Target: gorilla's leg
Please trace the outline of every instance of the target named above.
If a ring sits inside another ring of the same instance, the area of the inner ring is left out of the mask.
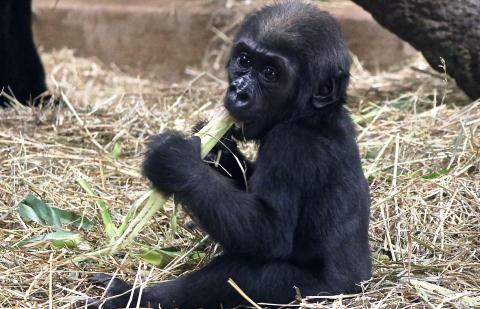
[[[222,307],[227,308],[245,303],[245,301],[227,282],[229,278],[233,279],[247,295],[257,302],[286,304],[296,299],[296,286],[303,295],[314,295],[327,290],[326,285],[321,284],[321,276],[309,270],[303,269],[284,261],[272,261],[256,262],[252,260],[225,255],[216,258],[208,265],[202,269],[185,276],[154,286],[144,288],[141,297],[141,306],[166,309],[173,308],[179,308],[183,309],[196,308],[214,309]],[[108,296],[120,294],[132,288],[120,280],[116,278],[110,285]],[[108,309],[126,306],[130,297],[129,292],[122,296],[106,302],[102,307]],[[106,277],[101,275],[95,283],[106,286],[109,282]],[[138,289],[137,289],[130,306],[135,307],[137,303]]]

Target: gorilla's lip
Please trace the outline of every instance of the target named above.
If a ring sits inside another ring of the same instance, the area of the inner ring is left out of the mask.
[[[244,129],[249,126],[252,122],[253,121],[241,120],[236,120],[234,124],[234,127],[238,129]]]
[[[251,117],[242,117],[231,111],[230,111],[227,106],[227,108],[226,108],[230,115],[234,120],[234,127],[238,129],[238,128],[242,129],[244,128],[253,122],[253,118],[252,120]]]
[[[234,119],[234,127],[239,128],[241,128],[247,125],[249,122],[248,120],[244,120],[239,118],[240,117],[237,117],[231,113],[230,114]]]
[[[234,126],[237,128],[242,128],[245,124],[245,122],[243,121],[235,121]]]

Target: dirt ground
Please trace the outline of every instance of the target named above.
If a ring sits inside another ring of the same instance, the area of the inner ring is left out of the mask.
[[[167,87],[153,81],[135,78],[97,60],[77,57],[69,49],[42,54],[51,90],[60,101],[59,106],[41,109],[17,107],[0,112],[0,236],[3,240],[0,244],[0,308],[67,308],[103,293],[86,282],[87,277],[99,272],[116,273],[119,277],[132,282],[137,275],[149,284],[173,278],[200,267],[221,249],[207,241],[199,242],[203,234],[185,228],[185,218],[178,206],[170,202],[137,237],[137,242],[155,248],[172,248],[178,254],[164,265],[154,266],[139,257],[139,247],[135,245],[117,255],[74,264],[70,259],[85,252],[85,247],[56,249],[46,240],[18,248],[21,241],[53,230],[49,227],[29,222],[20,217],[18,204],[29,193],[58,208],[75,212],[94,222],[89,231],[79,231],[91,250],[104,246],[107,241],[96,204],[97,198],[85,193],[77,179],[85,179],[109,207],[116,225],[139,196],[148,189],[148,182],[138,174],[147,138],[166,129],[188,131],[197,120],[211,117],[214,107],[220,105],[227,84],[214,76],[200,72],[187,82]],[[373,75],[356,63],[352,72],[349,105],[358,127],[358,139],[365,173],[369,180],[372,198],[370,236],[374,267],[374,277],[363,285],[364,293],[324,298],[305,295],[300,308],[478,308],[480,301],[480,102],[469,102],[444,75],[431,71],[420,56],[394,70]],[[255,145],[244,145],[245,149],[254,157]],[[200,254],[195,257],[184,254],[194,247]]]

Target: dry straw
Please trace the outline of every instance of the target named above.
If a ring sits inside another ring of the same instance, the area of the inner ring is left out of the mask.
[[[168,87],[151,81],[134,78],[92,60],[75,57],[69,50],[42,55],[50,76],[49,83],[55,94],[65,93],[61,106],[41,110],[17,108],[0,112],[0,253],[0,307],[45,307],[66,308],[77,301],[102,294],[85,282],[87,277],[98,272],[115,273],[127,281],[150,284],[175,277],[204,265],[212,255],[220,252],[220,248],[209,242],[199,231],[185,228],[186,219],[179,206],[169,201],[143,229],[135,241],[151,247],[181,249],[180,253],[163,268],[157,268],[140,260],[137,255],[141,248],[133,246],[123,254],[74,265],[60,262],[86,252],[66,250],[52,250],[48,244],[38,247],[14,248],[21,240],[46,232],[48,228],[22,221],[15,206],[29,192],[58,207],[80,213],[94,221],[94,228],[82,236],[96,248],[102,248],[107,242],[96,206],[96,198],[85,193],[77,182],[78,177],[85,179],[109,206],[114,221],[117,225],[131,206],[148,188],[148,182],[139,175],[142,153],[149,137],[168,128],[187,132],[197,120],[211,118],[215,106],[221,105],[225,84],[204,74],[190,83]],[[363,285],[365,293],[332,297],[304,296],[301,306],[308,308],[475,308],[480,300],[480,102],[469,103],[451,83],[446,84],[442,75],[429,71],[421,59],[412,61],[392,72],[373,75],[365,71],[357,64],[353,73],[349,106],[358,124],[359,143],[365,171],[369,178],[372,200],[370,236],[374,262],[374,277]],[[118,159],[111,159],[109,155],[118,145],[122,148]],[[252,156],[254,145],[243,145]],[[191,251],[205,253],[192,258]]]

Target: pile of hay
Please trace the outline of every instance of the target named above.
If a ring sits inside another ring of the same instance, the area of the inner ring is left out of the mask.
[[[181,85],[166,87],[156,82],[128,76],[95,60],[75,57],[71,51],[64,50],[43,55],[51,89],[61,102],[57,107],[41,109],[16,108],[0,112],[0,240],[0,307],[45,307],[66,308],[77,301],[102,294],[86,282],[87,277],[98,272],[116,273],[125,280],[133,281],[136,275],[149,276],[149,284],[169,279],[201,266],[220,249],[205,241],[200,247],[206,254],[198,259],[176,258],[165,267],[156,268],[135,257],[135,250],[123,256],[104,258],[77,266],[72,264],[60,265],[62,261],[82,252],[68,249],[52,250],[48,243],[34,247],[15,248],[20,241],[43,233],[49,229],[23,220],[19,217],[17,205],[27,193],[33,193],[44,201],[62,209],[75,211],[94,221],[94,228],[83,235],[93,246],[100,248],[106,240],[94,198],[86,194],[77,183],[78,178],[86,179],[110,206],[114,221],[118,222],[137,198],[148,188],[148,182],[138,174],[143,152],[148,137],[167,128],[188,131],[196,121],[209,116],[214,107],[221,104],[225,83],[205,74]],[[443,75],[431,72],[420,58],[392,72],[373,75],[356,65],[350,90],[350,107],[358,124],[359,144],[372,195],[371,225],[370,232],[374,263],[374,277],[364,284],[364,294],[327,298],[305,296],[302,306],[309,308],[360,308],[372,306],[385,308],[474,307],[480,304],[480,102],[465,105],[468,101]],[[138,241],[153,247],[172,247],[184,253],[197,244],[202,234],[185,228],[185,219],[178,207],[170,203],[142,233]],[[109,156],[116,143],[122,149],[116,160]],[[247,145],[251,155],[254,147]]]

